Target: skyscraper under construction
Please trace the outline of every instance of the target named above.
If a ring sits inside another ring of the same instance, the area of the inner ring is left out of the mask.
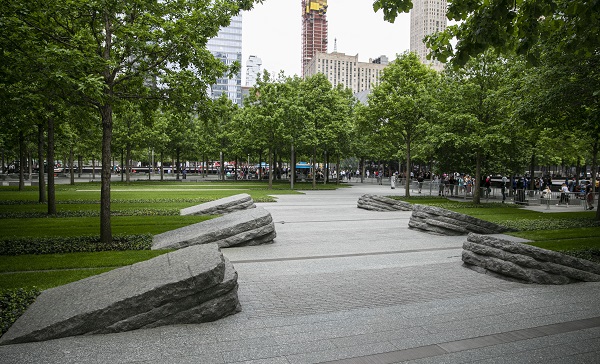
[[[321,52],[326,53],[328,44],[328,31],[326,15],[327,5],[327,0],[302,0],[302,74],[304,77],[305,68],[312,58],[317,52]]]

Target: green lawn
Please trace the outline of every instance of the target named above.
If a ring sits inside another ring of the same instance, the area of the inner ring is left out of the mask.
[[[48,237],[71,236],[82,236],[99,235],[100,227],[100,222],[99,217],[71,217],[69,218],[41,218],[19,219],[0,219],[0,231],[2,231],[2,238],[17,237]],[[213,217],[201,216],[112,216],[111,221],[112,231],[114,235],[157,234],[210,219]]]
[[[400,199],[413,203],[437,206],[510,227],[520,230],[508,234],[531,240],[530,244],[546,249],[558,251],[586,251],[590,250],[600,252],[600,224],[595,221],[595,211],[588,211],[576,210],[567,212],[551,213],[535,212],[512,204],[490,203],[477,206],[469,202],[455,202],[435,197],[429,198],[417,198]]]
[[[111,212],[120,214],[111,218],[112,234],[120,235],[157,234],[213,218],[204,216],[179,216],[179,210],[205,202],[242,193],[248,193],[257,202],[275,202],[277,194],[299,194],[298,190],[312,190],[312,183],[295,183],[296,190],[290,190],[288,182],[273,182],[273,189],[268,189],[267,183],[254,181],[192,183],[194,182],[153,182],[111,183]],[[56,185],[56,196],[58,217],[45,217],[47,205],[38,203],[38,187],[26,187],[24,191],[18,191],[16,187],[0,187],[0,238],[74,237],[99,235],[100,183],[78,183],[74,185]],[[164,253],[164,251],[112,251],[108,252],[10,256],[0,256],[0,289],[36,286],[42,289],[56,286],[148,259]],[[316,189],[333,189],[342,187],[331,183],[326,185],[319,184]]]
[[[36,255],[4,256],[0,257],[2,264],[0,268],[0,289],[20,288],[36,286],[41,289],[45,289],[61,285],[108,271],[117,267],[125,266],[156,257],[169,251],[168,250],[150,251],[115,251],[88,253],[79,253]]]
[[[0,268],[0,273],[52,270],[88,268],[102,268],[126,266],[144,260],[150,259],[168,252],[168,250],[144,250],[142,251],[114,251],[94,252],[36,255],[3,256]]]
[[[51,270],[46,271],[28,272],[6,273],[0,274],[0,290],[7,289],[36,287],[42,290],[62,285],[112,270],[113,268],[94,268],[92,269]]]

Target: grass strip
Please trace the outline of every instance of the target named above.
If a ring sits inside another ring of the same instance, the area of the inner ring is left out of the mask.
[[[0,290],[7,289],[23,288],[36,287],[42,290],[66,284],[85,278],[103,273],[111,270],[115,268],[93,268],[91,269],[57,270],[30,272],[21,272],[0,274]]]
[[[0,219],[0,229],[3,233],[3,239],[14,237],[66,237],[98,235],[100,230],[100,219],[96,217],[73,217],[71,218],[42,218],[20,219]],[[214,218],[214,216],[114,216],[111,220],[112,231],[114,235],[158,234]]]
[[[143,250],[139,251],[110,251],[77,253],[55,254],[35,255],[1,256],[0,259],[2,263],[0,267],[0,273],[51,270],[86,268],[100,268],[117,267],[129,265],[152,258],[167,253],[169,250]]]

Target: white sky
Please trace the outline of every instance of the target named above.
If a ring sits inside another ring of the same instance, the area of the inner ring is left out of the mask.
[[[372,6],[374,0],[328,0],[327,18],[328,22],[328,52],[334,51],[334,39],[337,39],[337,51],[350,55],[358,55],[361,63],[385,54],[391,62],[399,54],[409,49],[410,39],[410,14],[400,14],[393,25],[384,21],[382,11],[375,13]],[[266,0],[263,4],[256,4],[253,10],[243,13],[242,62],[242,84],[245,85],[246,62],[250,55],[255,55],[263,60],[261,71],[266,69],[272,74],[277,74],[281,69],[288,76],[301,73],[301,0]]]

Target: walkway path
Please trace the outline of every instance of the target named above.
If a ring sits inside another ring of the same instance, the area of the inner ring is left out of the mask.
[[[591,363],[600,362],[600,283],[586,283],[563,286],[538,286],[509,282],[476,273],[461,266],[461,246],[466,237],[439,237],[407,229],[410,212],[376,212],[357,209],[356,202],[362,194],[401,194],[403,190],[375,185],[358,185],[348,189],[308,192],[304,195],[286,195],[278,197],[278,203],[261,205],[272,213],[278,234],[275,245],[223,249],[224,254],[233,262],[239,274],[239,294],[243,312],[210,324],[173,326],[116,334],[67,338],[46,342],[0,347],[0,362],[5,363],[220,363],[275,364],[334,362],[339,363],[473,363]]]

